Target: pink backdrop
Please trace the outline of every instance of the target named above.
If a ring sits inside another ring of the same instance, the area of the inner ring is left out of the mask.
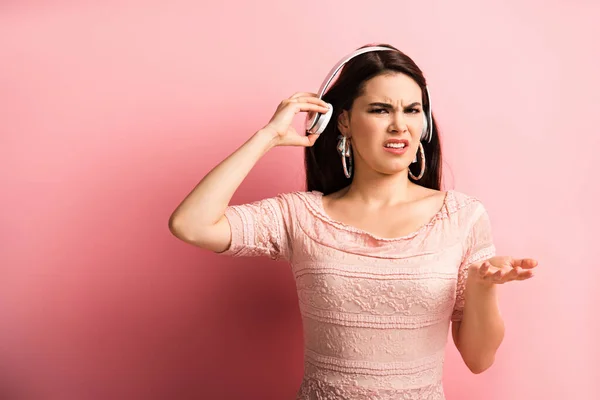
[[[501,287],[502,309],[507,326],[506,338],[493,367],[482,375],[471,375],[450,344],[444,373],[448,400],[600,399],[598,283],[600,277],[597,239],[599,188],[595,160],[599,144],[600,79],[597,72],[600,5],[595,1],[550,2],[412,1],[348,2],[325,1],[275,2],[110,2],[95,6],[33,2],[3,2],[0,6],[0,173],[2,188],[0,215],[0,398],[4,400],[171,399],[292,399],[302,375],[302,333],[293,279],[286,265],[265,260],[221,258],[175,240],[167,230],[168,215],[208,170],[266,123],[280,100],[299,90],[316,91],[329,68],[343,55],[364,43],[389,42],[410,54],[426,73],[444,140],[448,186],[480,197],[490,212],[500,253],[538,258],[541,265],[534,280]],[[303,188],[302,150],[282,147],[265,155],[233,198],[240,203]]]

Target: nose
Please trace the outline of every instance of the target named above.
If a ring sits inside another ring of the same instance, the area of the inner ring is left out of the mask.
[[[392,116],[389,127],[389,131],[392,133],[400,133],[404,132],[408,130],[408,126],[407,125],[406,120],[402,114],[403,113],[396,113]]]

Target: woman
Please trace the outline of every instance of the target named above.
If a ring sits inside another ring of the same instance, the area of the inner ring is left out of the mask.
[[[432,115],[426,83],[422,72],[408,56],[387,44],[384,49],[364,51],[345,63],[339,77],[322,98],[314,93],[297,93],[281,103],[269,123],[209,173],[181,203],[170,218],[170,229],[177,238],[206,249],[234,256],[266,256],[289,261],[296,280],[305,338],[305,373],[297,399],[445,399],[441,379],[448,330],[451,322],[454,342],[471,372],[480,373],[491,366],[505,330],[497,305],[496,285],[530,278],[537,261],[496,257],[487,213],[481,203],[473,197],[454,191],[441,191],[441,150],[438,129]],[[307,191],[284,194],[250,204],[229,207],[230,198],[262,154],[277,146],[305,146]],[[332,118],[320,135],[298,135],[290,123],[298,112],[308,112],[309,119],[329,113]]]

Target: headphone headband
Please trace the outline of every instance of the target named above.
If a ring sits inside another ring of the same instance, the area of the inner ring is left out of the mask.
[[[355,57],[368,52],[377,51],[394,51],[396,50],[387,47],[377,46],[372,46],[359,49],[347,55],[336,64],[329,72],[327,76],[323,82],[319,90],[318,95],[321,99],[326,90],[331,82],[337,74],[340,69],[348,62]]]
[[[389,47],[377,46],[370,46],[358,49],[347,55],[339,61],[335,65],[329,72],[318,91],[318,97],[322,99],[327,89],[332,81],[345,64],[354,58],[367,52],[382,51],[398,51]],[[306,130],[308,134],[320,134],[324,130],[332,115],[332,108],[325,114],[316,113],[311,117],[307,115],[306,126]],[[430,142],[432,137],[433,124],[432,119],[431,104],[431,100],[428,87],[424,86],[429,105],[427,115],[424,119],[424,130],[421,139]]]

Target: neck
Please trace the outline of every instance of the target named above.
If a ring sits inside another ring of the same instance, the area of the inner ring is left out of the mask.
[[[375,206],[389,206],[408,201],[413,197],[414,189],[417,185],[411,182],[408,177],[408,170],[406,169],[396,174],[390,175],[382,174],[367,168],[357,169],[352,183],[343,196],[357,199],[367,204]]]

